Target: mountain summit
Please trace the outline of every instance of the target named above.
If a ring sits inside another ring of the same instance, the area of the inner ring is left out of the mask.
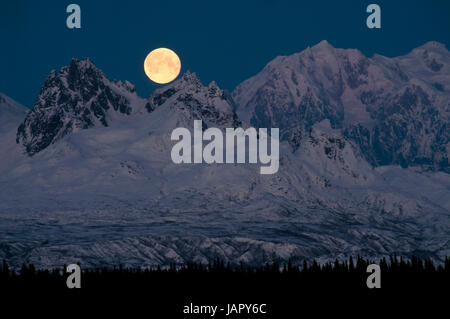
[[[82,60],[72,59],[71,65],[63,67],[59,72],[52,71],[45,81],[35,104],[33,108],[19,127],[17,133],[17,142],[23,145],[28,155],[33,155],[72,132],[97,126],[107,126],[116,119],[130,115],[139,105],[141,99],[136,95],[134,86],[128,82],[110,82],[102,72],[88,59]]]
[[[300,140],[315,123],[328,119],[333,128],[339,129],[359,144],[369,162],[374,166],[394,164],[405,167],[419,165],[428,169],[450,172],[449,156],[450,128],[449,108],[450,92],[450,53],[441,43],[430,42],[414,50],[410,54],[394,58],[389,58],[376,55],[372,58],[368,58],[356,49],[334,49],[328,42],[323,41],[318,44],[299,53],[275,58],[260,73],[237,86],[232,95],[238,106],[237,112],[240,118],[257,127],[280,127],[280,136],[297,148]]]
[[[214,81],[207,86],[203,86],[198,76],[194,73],[187,71],[176,81],[162,88],[156,89],[149,98],[146,106],[147,112],[152,112],[161,108],[161,112],[167,117],[178,122],[169,128],[172,130],[177,127],[192,127],[194,120],[202,120],[205,129],[210,126],[223,128],[228,127],[238,127],[240,123],[235,112],[234,105],[230,95],[225,91],[220,89]]]

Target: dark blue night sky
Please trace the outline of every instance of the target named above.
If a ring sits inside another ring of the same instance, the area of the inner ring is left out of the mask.
[[[278,55],[288,55],[300,51],[325,39],[336,47],[359,49],[368,56],[377,53],[388,56],[402,55],[430,40],[442,42],[450,49],[450,1],[399,1],[362,0],[350,1],[231,1],[87,1],[81,0],[29,1],[0,1],[0,90],[28,107],[32,107],[42,84],[49,72],[70,63],[72,57],[82,58],[89,57],[111,79],[128,80],[136,85],[139,95],[147,97],[156,86],[149,81],[143,70],[143,61],[147,53],[156,47],[169,47],[179,54],[182,64],[182,72],[189,70],[196,72],[205,85],[214,79],[222,88],[231,90],[242,81],[257,73],[271,60]],[[368,14],[364,11],[369,3],[380,4],[382,12],[382,30],[370,30],[364,25]],[[70,2],[80,4],[82,12],[82,30],[69,30],[65,23],[68,14],[64,10]]]

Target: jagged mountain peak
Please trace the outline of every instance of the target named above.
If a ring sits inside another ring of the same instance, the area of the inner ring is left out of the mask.
[[[235,112],[234,103],[228,93],[220,88],[214,81],[207,86],[203,85],[196,73],[192,73],[188,71],[181,76],[181,78],[166,86],[155,90],[149,98],[146,106],[147,112],[152,112],[159,108],[168,109],[181,118],[177,125],[181,125],[181,123],[192,126],[191,120],[203,120],[206,127],[211,125],[222,127],[237,127],[240,123]]]
[[[59,72],[53,71],[49,77],[63,77],[67,78],[65,82],[71,90],[78,89],[80,86],[88,84],[89,80],[95,79],[100,81],[106,79],[106,77],[100,69],[96,67],[94,63],[88,58],[81,60],[75,59],[77,58],[72,58],[70,65],[62,67]]]
[[[344,49],[340,48],[336,48],[332,45],[326,40],[323,40],[318,43],[300,52],[291,55],[286,57],[283,61],[292,63],[292,60],[300,59],[300,65],[307,64],[316,64],[319,62],[333,62],[337,64],[342,64],[342,59],[351,61],[363,59],[368,59],[360,50],[354,48]]]
[[[211,90],[215,90],[213,91],[220,89],[216,82],[215,81],[211,81],[208,86],[208,88]]]
[[[346,58],[351,60],[367,58],[362,52],[357,49],[349,48],[351,49],[346,49],[336,48],[326,40],[319,41],[320,42],[301,51],[287,56],[278,56],[268,63],[264,69],[267,69],[273,72],[276,68],[305,67],[308,65],[316,64],[319,62],[331,62],[330,57],[335,63],[340,63],[339,59]]]
[[[159,88],[155,89],[149,98],[149,100],[152,100],[152,97],[162,96],[162,97],[166,96],[171,95],[175,92],[181,91],[198,92],[203,86],[201,81],[195,72],[191,72],[188,70],[180,77],[176,80],[171,83]],[[158,101],[154,106],[156,107],[166,100],[165,99]]]
[[[309,48],[310,49],[309,51],[317,52],[318,51],[327,51],[331,52],[335,50],[335,49],[327,40],[323,40]]]
[[[432,85],[436,81],[440,83],[443,82],[448,82],[450,73],[450,53],[447,49],[444,44],[435,41],[431,41],[413,50],[408,54],[395,59],[405,68],[419,76],[426,81],[431,81]],[[443,80],[442,75],[447,78]],[[445,83],[441,84],[445,87]],[[433,77],[437,76],[437,78]]]
[[[71,62],[71,66],[73,65],[78,67],[85,68],[97,68],[92,60],[88,57],[84,59],[77,59],[76,57],[72,57]]]
[[[115,80],[114,83],[117,87],[121,88],[131,93],[136,93],[136,87],[132,83],[127,80],[123,81],[123,82],[119,80]]]
[[[202,83],[200,79],[196,73],[191,71],[187,70],[178,80],[173,83],[180,86],[184,84],[187,85],[202,86]]]
[[[444,44],[436,41],[430,41],[412,50],[411,52],[404,56],[399,57],[399,59],[405,59],[409,58],[414,59],[418,59],[428,61],[435,59],[439,60],[444,59],[448,62],[450,53]],[[434,71],[439,71],[438,69]]]
[[[445,45],[446,44],[441,43],[437,41],[429,41],[424,44],[413,50],[421,50],[421,49],[441,51],[448,51]]]
[[[70,65],[62,67],[59,71],[52,71],[45,81],[35,104],[33,108],[18,129],[16,141],[24,146],[28,155],[33,155],[72,132],[96,126],[108,126],[113,122],[140,110],[145,102],[136,95],[134,86],[128,82],[111,82],[98,67],[89,59],[80,60],[72,58]]]
[[[321,46],[334,48],[328,41],[324,39],[325,40],[321,40],[320,42],[313,46],[313,47],[317,47]]]

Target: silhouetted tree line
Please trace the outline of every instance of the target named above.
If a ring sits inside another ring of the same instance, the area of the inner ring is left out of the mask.
[[[329,262],[320,264],[315,259],[311,262],[304,261],[301,265],[295,265],[290,261],[286,263],[274,263],[261,266],[246,265],[242,262],[238,265],[232,265],[217,259],[208,264],[194,263],[189,263],[182,265],[173,264],[168,267],[129,268],[121,266],[109,268],[83,269],[81,264],[82,272],[82,287],[100,288],[111,287],[135,287],[168,283],[205,284],[212,282],[228,285],[247,283],[251,285],[262,281],[269,285],[289,285],[295,283],[301,286],[332,287],[366,288],[367,266],[374,263],[379,264],[381,271],[382,287],[400,288],[439,285],[450,286],[450,258],[446,258],[443,264],[436,264],[430,259],[422,259],[413,256],[409,259],[400,258],[393,256],[388,259],[384,258],[376,262],[358,257],[354,260],[351,256],[348,260]],[[23,265],[20,270],[12,270],[4,259],[0,269],[0,287],[27,287],[66,288],[65,281],[68,275],[63,269],[36,269],[34,265]]]
[[[46,309],[51,309],[56,306],[64,308],[64,314],[80,308],[82,314],[90,313],[92,309],[99,309],[104,317],[103,311],[107,310],[115,314],[118,307],[123,307],[127,310],[139,308],[150,318],[203,318],[198,316],[184,316],[182,308],[190,303],[221,305],[232,303],[267,303],[268,316],[235,316],[227,317],[222,314],[214,318],[296,318],[307,309],[321,313],[327,312],[332,315],[341,314],[359,305],[373,312],[379,307],[390,308],[401,306],[402,316],[405,309],[415,309],[415,305],[423,305],[425,296],[433,301],[433,307],[447,305],[447,301],[439,302],[439,297],[449,296],[450,280],[450,259],[446,258],[444,263],[437,264],[428,259],[413,257],[409,259],[393,257],[375,262],[360,257],[320,264],[315,260],[298,264],[292,262],[267,264],[260,266],[247,265],[243,263],[236,265],[215,260],[208,264],[190,263],[166,267],[130,268],[121,266],[90,269],[82,267],[81,289],[67,289],[66,282],[69,274],[62,269],[37,269],[32,265],[23,265],[21,269],[11,269],[4,260],[0,270],[0,295],[8,297],[1,297],[0,305],[19,303],[20,307],[33,309],[30,305],[35,304]],[[365,283],[368,277],[367,266],[374,263],[380,265],[381,273],[381,289],[369,289]]]

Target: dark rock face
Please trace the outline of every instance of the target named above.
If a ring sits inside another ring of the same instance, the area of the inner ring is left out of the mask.
[[[297,134],[302,135],[301,132],[306,132],[313,124],[325,119],[329,119],[333,127],[340,125],[343,119],[343,111],[342,107],[334,107],[334,105],[328,104],[318,99],[310,92],[306,92],[300,99],[298,103],[293,102],[289,97],[288,89],[284,92],[269,86],[260,89],[250,103],[255,103],[255,109],[250,123],[256,127],[279,127],[281,131],[280,136],[281,140],[289,140],[294,144],[298,142],[296,138]],[[277,111],[273,113],[273,106],[276,106]]]
[[[154,94],[150,97],[150,101],[146,103],[146,108],[149,113],[150,113],[157,107],[163,104],[163,103],[177,92],[175,88],[171,87],[158,94]]]
[[[35,154],[73,131],[90,128],[96,125],[109,126],[107,113],[113,111],[126,115],[131,114],[132,109],[126,97],[118,93],[120,88],[124,89],[131,93],[136,92],[134,87],[130,82],[112,84],[98,68],[88,59],[81,61],[73,59],[71,65],[62,68],[59,72],[53,71],[47,78],[42,88],[34,107],[18,129],[16,142],[24,145],[26,151],[30,156]]]
[[[382,165],[397,164],[405,167],[419,165],[427,169],[450,172],[449,160],[446,146],[450,141],[450,126],[449,119],[445,115],[448,110],[438,108],[433,103],[430,96],[419,86],[413,85],[407,87],[394,96],[382,97],[378,108],[368,108],[371,114],[376,120],[375,126],[370,130],[359,125],[352,126],[345,129],[345,135],[357,142],[367,159],[374,165]]]

